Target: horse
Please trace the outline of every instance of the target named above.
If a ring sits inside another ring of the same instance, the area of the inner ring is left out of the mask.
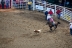
[[[49,21],[45,24],[48,25],[49,25],[50,31],[52,31],[52,27],[54,27],[54,31],[57,27],[59,23],[60,25],[60,22],[56,22],[54,23]]]

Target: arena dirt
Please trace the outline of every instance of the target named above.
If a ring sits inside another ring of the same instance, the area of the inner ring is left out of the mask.
[[[69,32],[69,27],[68,23],[65,22],[61,20],[59,20],[55,17],[54,16],[55,21],[60,21],[61,23],[55,31],[49,32],[49,28],[48,25],[46,25],[47,20],[46,22],[45,18],[44,13],[42,13],[35,11],[21,10],[8,10],[10,11],[7,10],[5,11],[0,11],[0,48],[72,48],[72,37]],[[32,31],[35,29],[42,29],[42,32],[38,34],[36,34]]]

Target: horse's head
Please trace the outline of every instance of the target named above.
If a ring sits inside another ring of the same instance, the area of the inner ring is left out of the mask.
[[[62,24],[59,22],[57,22],[57,24]]]

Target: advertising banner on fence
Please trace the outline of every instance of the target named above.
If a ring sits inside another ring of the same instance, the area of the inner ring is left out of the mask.
[[[40,10],[44,10],[43,7],[44,6],[36,5],[36,9]]]

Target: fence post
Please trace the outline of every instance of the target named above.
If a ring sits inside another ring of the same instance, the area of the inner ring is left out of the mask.
[[[33,0],[33,12],[35,9],[35,0]]]
[[[55,6],[55,17],[56,15],[56,4]]]
[[[72,18],[72,11],[71,13],[71,20]]]
[[[64,8],[64,12],[63,16],[65,16],[65,6]]]
[[[46,1],[43,1],[44,7],[44,13],[46,10]]]
[[[13,8],[13,0],[9,0],[11,1],[11,8]]]
[[[22,2],[20,0],[20,9],[22,9]]]

